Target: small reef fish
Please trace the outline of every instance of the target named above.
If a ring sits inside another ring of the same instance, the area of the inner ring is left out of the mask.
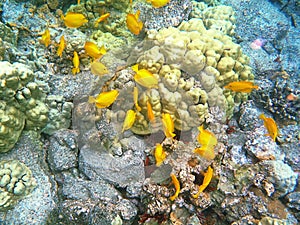
[[[195,153],[197,153],[207,160],[211,160],[215,158],[214,148],[217,143],[217,140],[213,133],[212,133],[209,131],[204,129],[203,125],[201,125],[198,129],[200,132],[197,137],[198,142],[201,144],[201,147],[194,150]]]
[[[93,26],[97,27],[99,23],[103,21],[109,17],[110,15],[110,13],[107,13],[102,15],[95,21],[95,25]]]
[[[135,85],[133,91],[133,97],[135,106],[137,110],[137,111],[141,111],[141,108],[138,104],[138,89]]]
[[[80,72],[79,66],[80,64],[79,57],[76,51],[74,51],[73,62],[74,69],[73,67],[72,71],[73,75],[74,75]]]
[[[92,74],[100,76],[102,76],[109,73],[109,72],[105,65],[100,62],[96,61],[93,61],[90,66]]]
[[[45,45],[47,48],[49,46],[50,42],[50,33],[49,29],[46,29],[42,35],[41,38],[41,43]]]
[[[80,4],[80,0],[77,0],[77,4],[79,5]]]
[[[267,40],[259,38],[255,40],[250,44],[250,46],[253,50],[257,50],[260,49],[265,45],[266,41]]]
[[[191,196],[194,198],[198,198],[201,192],[202,193],[204,191],[211,181],[211,180],[213,176],[213,169],[209,166],[206,173],[204,173],[204,177],[202,185],[199,186],[199,189],[197,193]]]
[[[60,39],[59,45],[57,51],[57,55],[60,57],[62,57],[62,53],[64,49],[66,46],[64,35],[62,35]]]
[[[119,94],[120,93],[116,90],[110,90],[112,91],[103,92],[99,94],[96,98],[92,96],[89,96],[88,102],[91,103],[95,103],[96,107],[99,108],[105,108],[110,106],[117,98]]]
[[[157,88],[158,86],[158,79],[149,71],[145,69],[138,69],[138,64],[132,66],[133,71],[137,73],[134,76],[134,78],[135,82],[136,82],[142,86],[148,88]]]
[[[72,12],[68,12],[66,15],[66,16],[61,15],[62,20],[64,20],[65,25],[70,28],[77,28],[88,22],[88,21],[83,14],[79,13]]]
[[[125,119],[123,124],[122,133],[126,130],[130,129],[134,123],[136,118],[136,112],[130,109],[130,111],[129,109],[126,113]]]
[[[171,176],[172,182],[175,187],[175,194],[169,198],[171,199],[169,200],[173,201],[177,198],[180,192],[180,183],[176,176],[174,175],[176,174],[171,174]]]
[[[174,126],[174,122],[170,114],[168,113],[163,113],[162,116],[162,122],[165,136],[168,138],[173,138],[175,136],[174,131],[175,130]]]
[[[276,122],[271,118],[267,117],[263,114],[262,114],[258,117],[264,121],[264,125],[268,132],[268,134],[266,134],[266,135],[271,137],[274,142],[275,142],[278,135],[278,128]]]
[[[254,89],[258,89],[258,86],[256,85],[253,84],[255,83],[248,81],[233,81],[235,82],[231,82],[227,85],[223,87],[232,91],[238,92],[249,93]]]
[[[153,123],[155,122],[155,118],[151,104],[148,100],[147,102],[147,115],[150,122]]]
[[[95,43],[91,42],[86,42],[84,48],[86,53],[94,59],[98,59],[102,57],[105,53],[106,55],[106,50],[103,45],[100,49],[99,49],[97,45]]]
[[[127,26],[131,33],[136,34],[134,35],[138,35],[141,31],[143,27],[143,22],[141,21],[139,21],[140,11],[139,9],[136,13],[137,14],[127,14],[126,22]]]
[[[156,166],[158,166],[158,167],[162,164],[166,157],[167,156],[161,144],[157,143],[156,146],[156,148],[154,154],[156,162]]]
[[[147,0],[147,2],[151,2],[152,6],[156,8],[158,8],[162,7],[166,5],[171,1],[169,0]]]

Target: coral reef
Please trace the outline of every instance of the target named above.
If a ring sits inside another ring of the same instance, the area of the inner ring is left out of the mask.
[[[0,162],[0,202],[0,211],[6,211],[14,207],[19,201],[32,192],[36,185],[36,181],[32,176],[31,170],[24,164],[17,160],[13,160],[7,161],[5,160]]]
[[[25,64],[17,63],[12,64],[4,61],[0,63],[1,71],[0,76],[1,88],[0,86],[1,115],[0,119],[1,127],[0,152],[5,152],[11,149],[17,141],[24,127],[27,129],[34,129],[39,130],[45,126],[48,119],[48,107],[44,104],[45,94],[43,90],[43,84],[35,80],[33,72],[27,68]]]

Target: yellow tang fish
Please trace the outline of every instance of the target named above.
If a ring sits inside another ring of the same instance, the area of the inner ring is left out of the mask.
[[[134,76],[134,80],[139,84],[147,88],[157,88],[158,86],[158,79],[149,71],[145,69],[138,70],[138,64],[137,64],[133,66],[132,65],[132,69],[137,73]]]
[[[79,57],[76,51],[74,51],[73,62],[74,69],[73,67],[72,71],[73,75],[74,75],[80,72],[79,66],[80,64]]]
[[[103,45],[100,49],[99,49],[97,45],[95,43],[91,42],[86,42],[84,48],[87,54],[93,58],[95,59],[99,59],[101,57],[105,54],[106,54],[106,50]]]
[[[134,123],[136,118],[136,112],[130,109],[130,110],[127,111],[123,125],[122,132],[124,132],[126,130],[130,129]]]
[[[109,17],[110,15],[110,13],[107,13],[102,15],[95,21],[95,25],[93,26],[97,27],[99,23],[103,21]]]
[[[66,15],[66,16],[61,15],[61,17],[64,21],[65,25],[70,28],[77,28],[88,22],[88,21],[83,14],[79,13],[72,12],[68,12]]]
[[[141,111],[141,108],[138,104],[138,89],[135,85],[134,87],[133,94],[133,98],[135,106],[137,110],[137,111]]]
[[[156,146],[156,148],[154,154],[156,162],[156,166],[160,166],[162,164],[166,157],[167,156],[161,144],[157,143]]]
[[[175,136],[174,131],[175,127],[174,129],[174,122],[170,114],[168,113],[163,113],[162,116],[162,121],[163,125],[164,133],[167,138],[173,138]]]
[[[267,135],[271,137],[273,141],[276,141],[276,139],[278,135],[278,128],[275,121],[271,118],[267,117],[263,114],[262,114],[258,117],[264,121],[264,125],[268,132],[268,134]]]
[[[223,87],[232,91],[238,92],[249,93],[254,89],[258,89],[258,86],[256,85],[253,84],[255,83],[248,81],[234,81],[236,82],[231,82],[227,85]]]
[[[147,102],[147,114],[148,118],[151,123],[155,122],[155,118],[151,104],[148,100]]]
[[[59,47],[58,47],[57,51],[57,55],[60,57],[62,57],[62,53],[66,45],[64,35],[62,35],[60,39]]]
[[[194,150],[194,152],[199,154],[203,157],[208,160],[211,160],[215,158],[214,148],[217,143],[217,140],[213,133],[209,132],[209,131],[204,129],[203,125],[201,125],[198,129],[200,132],[197,137],[198,142],[201,144],[201,147]]]
[[[171,174],[171,176],[172,182],[175,187],[175,194],[169,198],[171,199],[169,200],[173,201],[177,198],[180,192],[180,183],[176,176],[174,175],[176,174]]]
[[[131,33],[136,34],[134,35],[138,35],[141,31],[143,27],[143,22],[141,21],[139,21],[140,11],[139,9],[136,13],[137,14],[127,14],[126,22],[127,26]]]
[[[204,177],[202,185],[199,186],[199,189],[197,193],[191,196],[194,198],[198,198],[201,192],[202,193],[204,191],[211,181],[211,180],[213,176],[213,169],[209,166],[206,173],[204,173]]]
[[[44,33],[43,33],[41,37],[41,41],[47,48],[49,46],[50,42],[50,33],[49,29],[46,29]]]
[[[96,107],[99,108],[104,108],[108,107],[115,101],[119,94],[120,93],[116,90],[110,90],[112,91],[104,92],[100,93],[95,99],[93,96],[89,96],[88,102],[91,103],[95,103]]]
[[[104,75],[109,73],[109,72],[105,65],[100,62],[96,61],[94,61],[90,64],[92,65],[90,66],[92,74],[100,76]]]
[[[151,2],[152,6],[156,8],[158,8],[162,7],[166,5],[171,1],[169,0],[147,0],[147,2]]]

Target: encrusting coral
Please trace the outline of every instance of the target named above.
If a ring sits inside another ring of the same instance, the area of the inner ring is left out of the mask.
[[[0,139],[0,152],[7,152],[12,148],[17,141],[24,127],[31,130],[35,129],[39,130],[45,126],[48,119],[48,109],[44,102],[45,94],[42,89],[41,84],[35,81],[33,72],[26,67],[26,65],[19,63],[10,64],[9,62],[4,61],[0,63],[1,72],[0,75]]]
[[[13,160],[7,161],[5,160],[0,162],[0,211],[5,211],[14,207],[17,203],[20,200],[32,192],[36,185],[36,180],[32,176],[31,170],[24,164],[17,160]]]

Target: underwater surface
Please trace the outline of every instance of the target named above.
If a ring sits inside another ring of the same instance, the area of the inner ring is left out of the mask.
[[[81,0],[76,1],[40,0],[0,0],[0,224],[95,225],[164,224],[189,225],[300,224],[300,189],[299,182],[300,160],[300,79],[300,0],[212,0],[195,1],[185,0]]]

